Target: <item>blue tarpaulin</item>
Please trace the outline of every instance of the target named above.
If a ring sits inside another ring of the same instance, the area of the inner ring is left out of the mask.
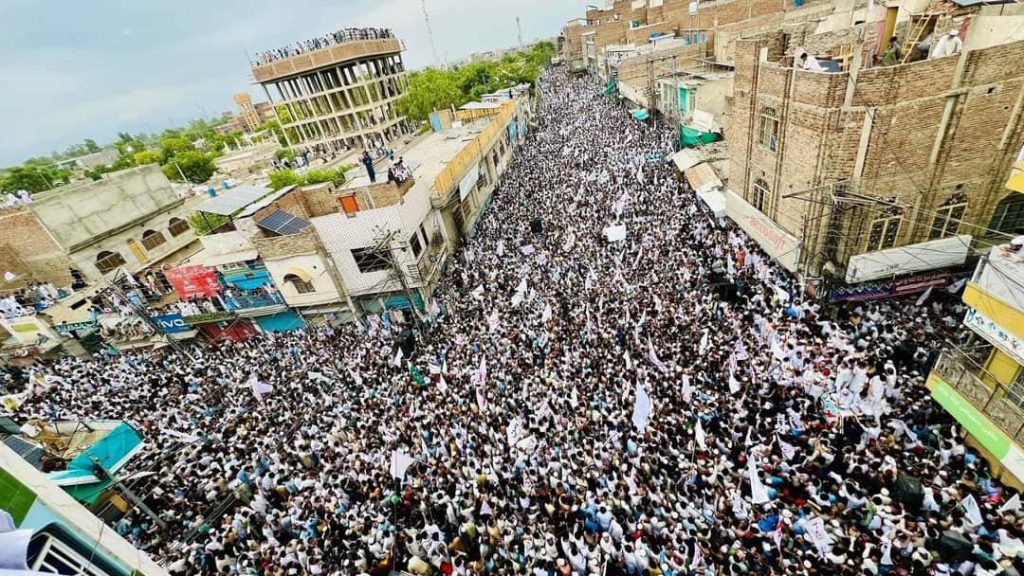
[[[66,470],[47,474],[48,478],[59,486],[71,486],[100,483],[100,479],[95,474],[94,459],[110,473],[114,474],[124,467],[134,453],[138,451],[142,444],[142,438],[136,430],[126,423],[121,423],[102,439],[83,451],[70,461]]]

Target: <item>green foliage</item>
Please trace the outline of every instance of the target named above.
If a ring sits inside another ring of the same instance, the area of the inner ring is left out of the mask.
[[[189,183],[199,184],[207,182],[216,170],[211,155],[193,150],[187,150],[177,155],[163,167],[163,173],[169,180],[181,182],[182,174]]]
[[[303,178],[295,172],[291,170],[277,170],[270,173],[269,178],[269,187],[274,191],[290,186],[299,185],[303,183]]]
[[[218,228],[229,220],[227,216],[205,213],[195,213],[189,219],[190,226],[197,235],[205,235],[210,233]]]
[[[409,75],[409,90],[398,102],[398,108],[401,113],[416,121],[426,120],[432,111],[453,107],[459,107],[470,101],[478,100],[482,95],[523,83],[535,84],[543,68],[549,65],[556,52],[553,44],[549,42],[539,42],[528,52],[518,52],[507,55],[498,61],[484,61],[474,62],[453,70],[440,70],[432,67]]]
[[[0,172],[0,192],[12,192],[24,189],[33,192],[39,192],[51,189],[69,182],[70,172],[50,166],[42,166],[37,163],[30,164],[26,163],[26,165],[13,167]]]
[[[165,162],[169,161],[178,155],[187,152],[196,150],[189,140],[180,136],[167,136],[160,141],[160,146]]]
[[[334,170],[313,170],[308,172],[305,176],[305,184],[314,184],[330,182],[337,186],[343,185],[346,181],[345,173],[346,167]]]
[[[349,165],[343,165],[335,170],[312,170],[302,175],[288,169],[272,171],[269,176],[269,187],[273,190],[279,190],[288,186],[296,186],[318,184],[328,182],[332,182],[336,187],[346,182],[345,172],[353,167]]]
[[[159,163],[163,163],[163,155],[161,152],[154,150],[144,150],[134,153],[133,157],[135,164],[140,166],[146,164]]]
[[[289,162],[294,161],[296,157],[294,151],[287,148],[276,150],[274,155],[277,160],[287,159]]]

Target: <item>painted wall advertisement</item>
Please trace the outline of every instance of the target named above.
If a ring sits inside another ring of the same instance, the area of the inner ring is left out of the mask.
[[[221,286],[217,278],[215,269],[197,265],[168,268],[163,271],[166,278],[181,298],[186,300],[198,297],[209,297],[221,292]]]
[[[1012,474],[1018,478],[1024,478],[1024,451],[1017,447],[1009,436],[1000,429],[972,404],[952,387],[940,378],[934,377],[931,386],[931,392],[934,399],[941,405],[987,450]]]

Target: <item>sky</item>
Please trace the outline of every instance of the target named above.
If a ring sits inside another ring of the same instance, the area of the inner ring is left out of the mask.
[[[232,94],[247,89],[256,101],[266,100],[261,88],[253,85],[247,55],[347,27],[388,27],[406,42],[405,62],[411,70],[434,64],[420,0],[251,0],[227,2],[215,0],[179,0],[172,2],[105,0],[42,2],[35,0],[0,0],[0,105],[4,125],[0,145],[0,166],[12,165],[91,138],[102,144],[115,140],[118,132],[151,132],[234,109]],[[520,16],[524,42],[556,36],[566,21],[584,16],[587,0],[426,0],[439,58],[455,61],[471,53],[517,45],[516,16]]]

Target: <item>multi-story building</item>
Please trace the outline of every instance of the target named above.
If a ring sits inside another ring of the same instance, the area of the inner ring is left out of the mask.
[[[276,107],[290,147],[313,147],[339,151],[375,148],[395,140],[409,131],[406,120],[397,110],[395,105],[408,87],[407,75],[401,54],[404,48],[400,40],[392,36],[389,31],[375,31],[371,34],[343,31],[331,35],[331,39],[300,50],[290,48],[263,53],[260,60],[251,68],[254,78],[263,88],[269,101]]]
[[[9,515],[16,529],[32,532],[27,550],[17,550],[13,542],[3,550],[5,560],[12,560],[23,554],[23,561],[33,573],[78,574],[93,576],[130,576],[139,574],[165,576],[169,573],[156,563],[145,553],[133,546],[65,491],[6,444],[0,443],[0,510]]]
[[[239,110],[238,116],[246,132],[255,132],[261,124],[260,118],[253,104],[251,96],[246,91],[234,94],[233,99]]]
[[[147,166],[106,174],[100,180],[72,184],[36,194],[32,203],[0,211],[0,264],[18,278],[3,285],[4,289],[18,289],[26,282],[50,282],[59,287],[71,285],[73,272],[86,280],[98,280],[120,268],[133,274],[157,264],[168,262],[180,257],[196,244],[196,238],[188,223],[188,210],[157,165]]]
[[[961,423],[969,434],[971,442],[989,461],[995,476],[1004,482],[1024,489],[1024,289],[1024,257],[1019,246],[1006,244],[992,248],[980,261],[963,294],[963,301],[970,307],[963,322],[975,335],[964,349],[947,349],[938,359],[928,381],[928,386],[934,398]]]
[[[900,17],[901,7],[878,7],[862,24],[822,34],[802,34],[818,25],[776,31],[737,41],[732,107],[726,132],[730,142],[728,214],[782,264],[811,278],[824,277],[851,285],[964,263],[973,238],[1019,232],[1019,225],[1006,208],[1004,178],[1016,159],[1024,133],[1020,87],[1024,77],[1024,49],[1019,26],[997,35],[991,32],[1000,17],[986,9],[976,10],[969,19],[958,9],[940,15]],[[915,48],[927,25],[933,39],[951,34],[963,41],[963,51],[949,56],[926,58]],[[894,65],[882,66],[878,60],[879,30],[892,24],[893,35],[909,41],[904,56]],[[820,70],[805,70],[800,57],[807,53],[817,58]]]

